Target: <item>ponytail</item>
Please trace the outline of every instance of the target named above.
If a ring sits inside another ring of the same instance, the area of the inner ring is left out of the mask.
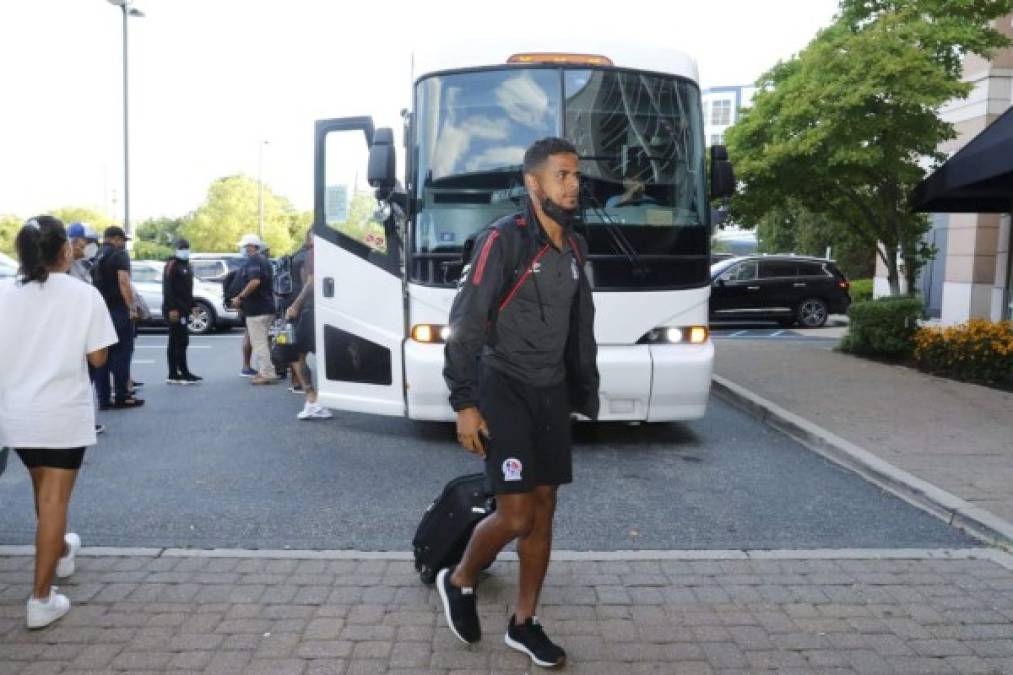
[[[63,223],[55,217],[43,215],[27,220],[16,237],[15,246],[20,264],[19,271],[21,284],[25,284],[35,281],[42,283],[48,279],[51,268],[57,264],[67,242],[67,236]]]

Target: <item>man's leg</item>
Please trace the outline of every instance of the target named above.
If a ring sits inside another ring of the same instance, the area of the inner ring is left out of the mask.
[[[534,523],[528,535],[519,539],[517,546],[520,565],[518,597],[515,613],[516,622],[520,623],[537,614],[537,605],[550,560],[552,541],[552,532],[557,490],[557,486],[538,486],[534,493]]]
[[[537,497],[535,492],[515,494],[496,495],[496,512],[481,521],[474,531],[461,561],[450,578],[451,583],[459,588],[474,587],[480,571],[490,564],[505,546],[515,539],[523,540],[532,534],[536,519]]]
[[[128,383],[130,372],[130,362],[133,351],[133,327],[127,308],[116,308],[111,314],[118,338],[118,343],[114,349],[110,349],[109,358],[115,391],[115,401],[123,401],[130,397],[128,390]]]
[[[178,356],[178,331],[179,323],[174,323],[169,321],[169,332],[167,348],[168,379],[175,380],[179,378],[181,374],[180,366]]]
[[[192,375],[188,365],[187,356],[187,351],[189,343],[189,331],[186,325],[181,324],[178,337],[177,348],[177,361],[179,365],[181,375],[186,376]]]
[[[247,371],[252,369],[251,363],[252,359],[252,346],[248,326],[243,335],[242,349],[243,369]]]
[[[258,363],[258,375],[262,378],[274,380],[277,376],[270,354],[269,333],[269,328],[273,318],[271,314],[248,318],[248,329],[254,356]]]

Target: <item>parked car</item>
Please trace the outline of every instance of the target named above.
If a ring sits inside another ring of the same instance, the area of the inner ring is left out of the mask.
[[[230,271],[242,267],[245,258],[237,254],[223,253],[191,253],[190,261],[195,277],[203,281],[221,283]]]
[[[189,333],[197,335],[206,334],[218,329],[239,325],[238,311],[224,306],[221,285],[203,281],[195,276],[194,283],[194,295],[197,311],[188,323]],[[132,261],[131,266],[132,281],[150,308],[152,316],[147,323],[151,325],[162,325],[166,322],[162,314],[162,279],[165,263],[161,261]]]
[[[710,303],[710,321],[726,319],[746,320],[751,319],[776,320],[787,326],[797,324],[807,328],[816,328],[825,324],[830,314],[846,313],[851,301],[849,292],[850,283],[833,261],[827,259],[789,255],[759,255],[741,257],[720,261],[711,266],[712,285]]]

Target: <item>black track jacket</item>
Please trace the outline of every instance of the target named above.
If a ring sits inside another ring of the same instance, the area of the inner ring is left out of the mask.
[[[533,285],[540,303],[541,296],[532,267],[537,263],[540,251],[548,242],[528,202],[525,213],[508,216],[499,220],[480,234],[474,244],[474,255],[463,272],[450,314],[450,335],[446,345],[444,377],[451,391],[450,402],[455,411],[478,405],[478,369],[480,357],[495,354],[497,359],[524,358],[523,350],[538,352],[539,345],[531,343],[530,336],[540,328],[529,323],[540,319],[530,313],[511,311],[514,298],[527,284]],[[578,287],[570,308],[569,327],[563,352],[565,371],[572,409],[592,419],[597,418],[599,407],[599,375],[596,362],[597,348],[593,332],[594,308],[591,286],[584,269],[587,258],[587,245],[582,236],[568,230],[565,235],[568,246],[576,252]],[[540,307],[543,312],[552,308]]]

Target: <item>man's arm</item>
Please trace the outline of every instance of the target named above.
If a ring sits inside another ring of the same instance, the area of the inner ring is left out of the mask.
[[[444,377],[451,392],[450,403],[458,415],[457,433],[459,441],[468,450],[484,456],[484,444],[479,436],[480,432],[489,433],[478,409],[478,364],[481,351],[486,340],[490,309],[502,293],[503,267],[504,262],[503,247],[498,230],[490,230],[475,242],[475,255],[464,271],[450,313],[450,335],[446,343]]]
[[[130,275],[129,271],[118,269],[117,275],[119,290],[122,297],[132,315],[134,314],[134,298],[130,281]]]
[[[252,278],[233,300],[234,305],[238,307],[242,302],[260,286],[261,280],[258,278]]]
[[[301,312],[307,296],[312,292],[313,277],[311,273],[308,275],[303,275],[303,286],[296,298],[285,313],[288,319],[296,319]]]

